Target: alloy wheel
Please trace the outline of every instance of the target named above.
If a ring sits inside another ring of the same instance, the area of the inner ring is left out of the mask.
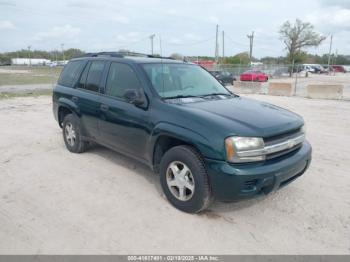
[[[191,199],[194,193],[195,187],[195,183],[193,175],[191,171],[185,163],[179,161],[175,161],[170,163],[167,169],[166,174],[166,181],[169,189],[173,196],[182,201],[187,201]]]

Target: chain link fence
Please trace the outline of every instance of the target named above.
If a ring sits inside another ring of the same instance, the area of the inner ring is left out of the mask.
[[[283,83],[290,83],[296,91],[294,95],[306,97],[306,90],[308,85],[340,85],[344,86],[343,93],[343,98],[350,101],[350,67],[336,66],[331,66],[329,70],[327,65],[320,66],[310,65],[284,65],[280,64],[272,65],[263,65],[263,64],[248,66],[246,65],[218,64],[204,66],[209,71],[223,71],[231,74],[238,82],[242,73],[249,71],[260,71],[268,76],[268,82],[261,82],[263,93],[267,93],[268,86],[270,82]],[[63,67],[59,66],[52,67],[46,66],[0,66],[0,92],[15,92],[23,90],[34,90],[51,89],[56,82]]]
[[[251,71],[265,73],[268,77],[268,82],[261,83],[264,94],[267,93],[268,84],[269,82],[284,83],[290,83],[293,87],[295,91],[295,95],[305,97],[307,96],[306,91],[308,85],[341,85],[344,87],[343,92],[343,98],[346,100],[350,100],[350,66],[337,66],[333,65],[329,67],[326,65],[311,65],[306,64],[284,65],[280,64],[272,65],[254,65],[250,66],[246,65],[219,64],[206,66],[207,71],[223,71],[232,74],[236,81],[240,81],[240,74]],[[257,81],[252,78],[252,82]]]

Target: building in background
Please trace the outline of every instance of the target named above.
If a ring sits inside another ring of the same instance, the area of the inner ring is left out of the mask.
[[[26,58],[12,58],[11,61],[11,65],[46,65],[52,62],[50,61],[52,60],[37,58],[30,58],[32,59]]]

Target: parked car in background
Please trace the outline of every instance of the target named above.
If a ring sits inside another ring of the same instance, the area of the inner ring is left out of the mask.
[[[256,71],[250,70],[245,72],[240,75],[240,81],[253,81],[264,82],[268,81],[268,75],[261,71]]]
[[[53,61],[49,63],[47,63],[47,66],[51,67],[55,67],[58,66],[58,65],[57,61]]]
[[[331,71],[335,72],[346,73],[346,71],[344,67],[345,66],[337,65],[332,65],[331,67]]]
[[[324,67],[322,65],[318,64],[303,64],[302,66],[302,70],[300,71],[305,71],[311,73],[318,74],[325,73],[326,71]]]
[[[214,77],[222,83],[225,84],[230,84],[232,85],[234,80],[236,80],[232,73],[226,71],[222,71],[216,70],[218,71],[209,71]]]
[[[289,76],[289,69],[286,65],[286,67],[280,68],[278,68],[272,71],[271,76],[274,77],[280,77],[287,76],[285,77]]]
[[[348,66],[343,66],[345,70],[345,72],[350,72],[350,66],[346,65]]]

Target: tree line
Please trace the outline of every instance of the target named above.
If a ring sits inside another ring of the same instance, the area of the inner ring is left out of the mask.
[[[51,51],[35,50],[30,50],[24,49],[16,51],[10,52],[0,53],[0,64],[10,64],[12,58],[42,58],[54,61],[59,60],[57,61],[64,60],[70,60],[70,59],[82,56],[85,52],[79,49],[73,48],[69,48],[71,49],[64,50],[64,52],[55,50]]]
[[[265,64],[302,64],[300,63],[328,64],[329,58],[329,54],[319,55],[313,55],[306,52],[306,49],[318,46],[327,38],[316,32],[312,24],[296,19],[294,23],[287,21],[281,26],[279,31],[280,39],[283,43],[287,52],[286,56],[274,57],[264,57],[260,59],[250,58],[248,52],[244,52],[231,56],[219,59],[221,64],[236,64],[247,65],[251,62],[262,62]],[[63,51],[49,51],[35,50],[31,51],[23,49],[18,51],[5,53],[0,53],[0,64],[10,64],[12,58],[45,58],[53,61],[58,60],[68,60],[83,55],[85,52],[79,49],[71,48]],[[332,54],[330,60],[330,64],[346,65],[350,65],[350,56],[342,55],[336,55]],[[185,57],[192,61],[197,59],[204,60],[210,60],[214,61],[215,58],[210,56],[193,56],[191,57]],[[181,54],[175,53],[170,56],[176,59],[182,59],[184,58]],[[118,50],[125,53],[128,50]]]

